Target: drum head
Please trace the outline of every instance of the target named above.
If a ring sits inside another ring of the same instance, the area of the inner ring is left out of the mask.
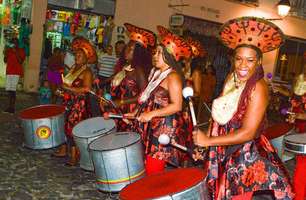
[[[204,170],[196,168],[181,168],[161,173],[148,176],[136,182],[131,184],[124,188],[120,193],[120,199],[125,200],[137,200],[152,199],[169,195],[175,194],[181,192],[194,186],[204,180]]]
[[[264,134],[267,138],[268,139],[270,140],[281,136],[284,135],[290,131],[293,127],[288,123],[278,123],[276,124],[275,124],[271,126],[264,130]]]
[[[94,137],[110,131],[115,128],[115,123],[113,119],[106,120],[102,117],[94,117],[96,118],[92,118],[82,121],[75,126],[72,131],[74,136],[82,138]]]
[[[65,107],[60,105],[55,105],[49,104],[51,105],[43,105],[31,107],[24,110],[20,112],[19,117],[22,119],[27,119],[31,120],[36,119],[40,119],[53,117],[61,114],[65,112]]]
[[[120,148],[129,146],[135,143],[140,140],[140,135],[136,133],[132,132],[118,132],[111,134],[102,136],[93,141],[89,146],[90,149],[100,151],[104,151],[118,149]]]

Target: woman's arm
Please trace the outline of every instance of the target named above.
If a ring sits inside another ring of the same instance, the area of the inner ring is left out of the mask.
[[[170,98],[170,102],[169,103],[166,107],[159,109],[151,111],[152,112],[143,113],[139,116],[138,120],[142,122],[146,122],[151,120],[152,118],[157,117],[162,117],[167,116],[173,114],[182,110],[182,100],[183,102],[182,93],[182,82],[179,75],[176,73],[170,73],[166,80],[167,80],[167,85],[169,93]]]
[[[252,94],[250,101],[248,105],[247,110],[242,123],[242,127],[232,133],[222,136],[210,137],[208,138],[203,132],[199,131],[194,133],[194,139],[196,144],[200,146],[222,146],[240,144],[244,143],[253,139],[256,137],[257,130],[261,123],[264,117],[266,108],[268,104],[268,91],[267,86],[264,80],[260,80],[260,81],[256,83],[256,86]]]
[[[194,92],[194,97],[198,97],[200,96],[201,88],[201,71],[199,70],[195,70],[192,75],[193,86]]]

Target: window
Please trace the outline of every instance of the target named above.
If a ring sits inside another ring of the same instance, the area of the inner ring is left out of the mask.
[[[289,38],[287,39],[286,39],[285,43],[279,50],[277,61],[277,64],[274,73],[274,80],[284,82],[291,83],[295,76],[302,73],[306,65],[305,57],[306,55],[306,40],[295,38]]]

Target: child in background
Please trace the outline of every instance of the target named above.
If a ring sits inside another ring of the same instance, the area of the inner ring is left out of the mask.
[[[51,90],[49,86],[49,84],[47,80],[44,80],[42,85],[39,89],[39,103],[42,104],[50,104],[51,102]]]

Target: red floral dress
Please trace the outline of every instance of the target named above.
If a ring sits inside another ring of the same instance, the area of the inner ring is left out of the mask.
[[[294,195],[292,191],[287,172],[276,152],[276,151],[270,143],[262,133],[264,122],[263,122],[257,133],[256,139],[242,144],[225,147],[224,146],[212,147],[209,148],[205,164],[205,170],[207,170],[208,174],[206,179],[208,188],[213,199],[217,199],[219,193],[221,200],[230,199],[236,195],[240,195],[247,192],[262,190],[274,190],[275,197],[279,200],[291,200]],[[237,112],[227,124],[223,126],[219,125],[217,122],[213,121],[211,133],[212,136],[218,136],[233,132],[235,130],[241,128],[243,118],[246,112],[251,93],[249,92],[244,99],[240,98]],[[251,87],[250,91],[255,87]]]
[[[72,132],[73,127],[81,121],[86,119],[90,117],[91,116],[88,102],[87,95],[83,94],[77,94],[65,92],[65,97],[62,104],[66,106],[65,128],[65,133],[68,138],[72,138],[73,137]],[[74,87],[78,87],[82,85],[82,81],[81,79],[77,79],[73,82],[72,86]]]
[[[177,143],[182,144],[183,141],[180,141],[182,137],[183,129],[182,130],[183,121],[181,112],[175,114],[164,117],[159,117],[153,118],[150,122],[146,123],[140,123],[138,127],[139,131],[141,134],[143,141],[145,145],[145,152],[150,155],[154,158],[165,160],[174,165],[179,165],[182,155],[180,151],[173,147],[169,146],[160,145],[158,141],[158,137],[162,134],[166,134],[176,141]],[[147,112],[158,109],[164,108],[169,104],[170,100],[169,91],[160,86],[158,86],[151,94],[151,95],[142,111]]]
[[[119,85],[115,87],[113,86],[111,89],[111,95],[113,99],[127,99],[132,98],[136,96],[140,93],[140,90],[137,85],[136,80],[129,76],[126,76]],[[132,104],[127,104],[120,106],[117,110],[113,109],[110,109],[109,112],[120,114],[122,114],[129,113],[134,111],[137,105],[136,103]],[[129,124],[125,123],[123,120],[119,120],[115,120],[117,128],[117,131],[134,131],[135,129],[134,121]]]

